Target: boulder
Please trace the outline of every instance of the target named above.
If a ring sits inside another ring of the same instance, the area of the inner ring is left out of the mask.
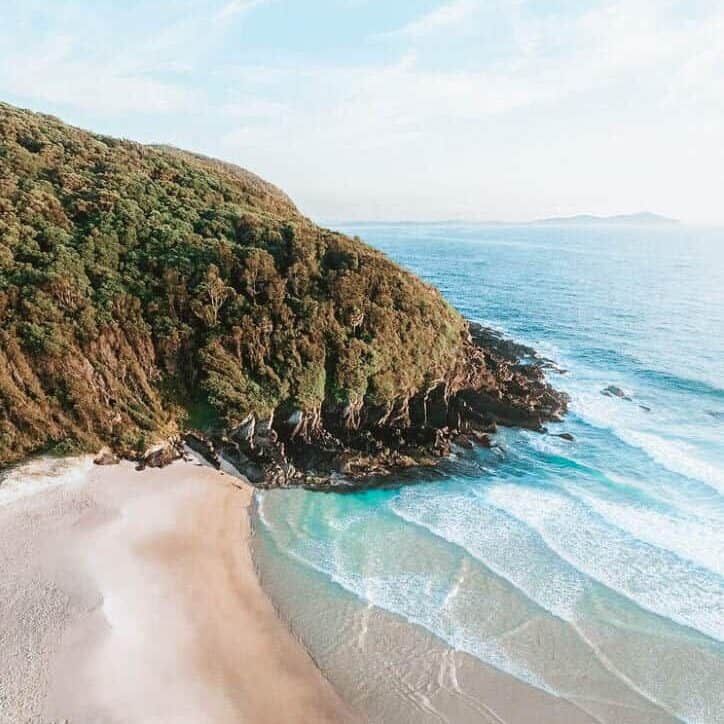
[[[489,434],[473,430],[471,434],[480,445],[488,449],[492,447],[492,442],[490,438]]]
[[[396,467],[403,468],[409,468],[416,467],[419,463],[412,457],[407,455],[396,453],[393,458],[393,463]]]
[[[179,442],[175,441],[167,441],[149,449],[144,453],[137,467],[138,470],[142,470],[147,467],[156,468],[162,468],[183,457],[183,453]]]
[[[93,462],[97,465],[105,466],[108,465],[115,465],[121,462],[119,458],[113,451],[106,447],[103,447],[94,458]]]
[[[626,394],[624,390],[619,387],[615,385],[609,385],[600,391],[604,396],[615,397],[622,399],[630,400],[631,398]]]

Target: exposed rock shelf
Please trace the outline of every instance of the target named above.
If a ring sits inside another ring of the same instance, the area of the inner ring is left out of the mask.
[[[469,450],[477,444],[488,448],[499,424],[541,430],[544,422],[561,420],[567,409],[568,396],[555,390],[545,379],[544,369],[552,366],[551,361],[541,357],[532,349],[503,338],[493,330],[470,322],[466,342],[467,362],[458,373],[409,398],[404,398],[385,408],[365,406],[353,411],[343,407],[328,406],[312,413],[306,413],[288,404],[281,406],[265,419],[250,415],[232,430],[209,435],[191,430],[184,436],[187,444],[217,467],[223,458],[258,487],[278,487],[303,486],[316,489],[347,490],[383,484],[390,474],[418,466],[433,466],[450,454],[454,444]]]

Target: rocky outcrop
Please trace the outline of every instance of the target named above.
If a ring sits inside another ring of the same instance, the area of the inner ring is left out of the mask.
[[[108,447],[103,447],[94,458],[93,463],[100,466],[115,465],[120,462],[120,458]]]
[[[216,465],[220,454],[258,487],[280,487],[303,486],[316,489],[347,489],[379,485],[389,474],[420,466],[433,466],[450,454],[454,445],[466,451],[476,446],[491,447],[498,425],[515,426],[541,431],[544,422],[560,421],[567,408],[567,395],[556,391],[546,380],[544,370],[552,368],[552,363],[538,356],[532,349],[505,339],[492,330],[470,322],[466,341],[467,353],[464,365],[410,399],[404,398],[384,408],[364,404],[351,411],[348,407],[327,405],[310,413],[284,404],[263,420],[251,414],[234,428],[212,440],[195,431],[186,435],[186,443]]]
[[[615,385],[609,385],[601,390],[601,394],[605,396],[618,398],[627,400],[631,401],[631,397],[627,395],[625,391],[619,387]]]
[[[162,468],[183,457],[184,453],[181,439],[175,437],[152,447],[145,451],[138,462],[137,469],[142,470],[148,467],[153,468]]]
[[[221,465],[221,459],[216,446],[210,438],[200,431],[192,430],[186,432],[184,439],[185,444],[194,452],[200,455],[216,469],[220,469]]]
[[[630,402],[634,402],[632,395],[628,394],[621,388],[615,385],[609,385],[601,390],[601,394],[608,397],[621,399]],[[638,408],[645,412],[651,412],[651,408],[647,405],[639,403]]]

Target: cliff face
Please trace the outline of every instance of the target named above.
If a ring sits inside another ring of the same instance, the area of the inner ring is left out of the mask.
[[[443,453],[451,438],[472,426],[489,427],[493,421],[534,426],[561,413],[566,403],[546,385],[538,364],[522,364],[482,330],[474,330],[430,287],[360,241],[314,226],[281,191],[238,167],[169,148],[146,146],[83,132],[54,119],[0,104],[0,465],[41,449],[93,449],[105,442],[127,456],[140,455],[152,441],[201,423],[242,469],[265,483],[289,484],[337,470],[366,474],[376,466],[409,465]]]

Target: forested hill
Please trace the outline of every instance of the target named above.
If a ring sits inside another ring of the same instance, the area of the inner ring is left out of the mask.
[[[434,290],[361,242],[315,226],[278,189],[240,168],[166,147],[151,147],[81,131],[52,118],[0,103],[0,463],[7,463],[35,451],[92,449],[106,442],[127,453],[140,449],[183,424],[188,410],[214,411],[230,428],[252,413],[262,419],[279,407],[317,416],[325,409],[341,410],[351,420],[366,403],[391,409],[397,401],[457,374],[465,356],[466,323]]]
[[[212,441],[252,480],[274,486],[335,479],[334,472],[358,478],[445,457],[453,440],[475,436],[484,443],[496,422],[539,428],[565,411],[565,399],[544,382],[544,362],[531,351],[467,323],[435,290],[358,240],[315,226],[278,189],[236,166],[170,148],[145,146],[73,129],[56,119],[0,104],[0,465],[38,451],[76,452],[108,444],[127,457],[140,457],[151,443],[172,437],[189,426],[213,430]]]

